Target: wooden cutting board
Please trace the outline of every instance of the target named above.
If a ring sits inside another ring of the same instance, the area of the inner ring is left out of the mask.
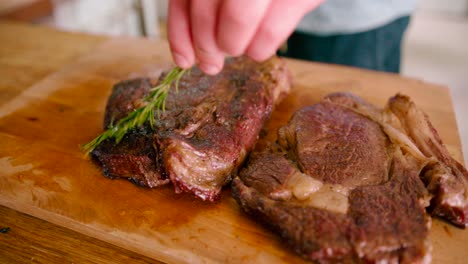
[[[163,68],[170,66],[170,57],[166,43],[137,39],[118,38],[104,41],[72,62],[10,96],[0,97],[0,204],[164,262],[179,263],[229,262],[234,263],[302,263],[303,261],[286,248],[278,237],[245,215],[231,197],[229,188],[225,188],[218,203],[203,203],[188,195],[175,195],[170,186],[156,189],[140,188],[125,180],[110,180],[102,176],[100,169],[83,156],[79,149],[80,145],[88,141],[101,132],[103,110],[112,85],[119,80],[139,76],[157,76]],[[459,138],[449,92],[447,88],[393,75],[343,67],[288,60],[294,80],[293,92],[278,106],[268,124],[269,138],[273,137],[276,128],[287,121],[292,113],[302,107],[316,102],[327,93],[338,91],[347,91],[355,93],[377,105],[383,106],[387,98],[399,92],[409,95],[428,113],[450,151],[458,160],[462,160]],[[464,263],[468,256],[468,233],[434,218],[430,237],[433,245],[433,263]],[[60,58],[62,49],[49,49],[51,59]]]

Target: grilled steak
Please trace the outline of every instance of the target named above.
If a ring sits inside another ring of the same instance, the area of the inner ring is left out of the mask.
[[[425,263],[430,261],[430,245],[428,238],[430,219],[425,212],[427,207],[434,214],[445,218],[456,225],[464,227],[467,223],[468,172],[448,154],[439,137],[427,118],[406,96],[398,95],[390,99],[387,107],[383,110],[376,108],[358,97],[348,94],[338,93],[327,96],[319,103],[299,110],[286,125],[279,129],[277,142],[252,153],[246,166],[233,181],[233,195],[244,210],[280,234],[296,252],[309,259],[324,263]]]
[[[174,184],[176,192],[190,192],[204,200],[215,200],[218,196],[222,186],[228,183],[255,143],[264,123],[269,117],[275,103],[289,91],[290,79],[285,65],[279,58],[273,58],[266,62],[259,64],[244,57],[227,59],[223,72],[215,76],[204,75],[198,68],[193,68],[190,74],[183,77],[179,82],[178,93],[172,88],[166,100],[166,111],[157,117],[154,131],[148,127],[140,128],[126,135],[120,144],[114,145],[113,141],[106,141],[92,152],[92,157],[102,165],[105,174],[109,177],[127,178],[143,186],[156,187],[170,182]],[[115,86],[107,104],[104,125],[106,127],[122,118],[141,104],[141,100],[153,86],[148,79],[137,79],[120,83]]]

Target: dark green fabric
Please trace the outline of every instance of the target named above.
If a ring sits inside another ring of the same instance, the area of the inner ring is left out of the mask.
[[[401,47],[403,35],[408,26],[410,19],[409,15],[395,20],[388,24],[370,31],[352,34],[348,34],[327,36],[320,36],[299,32],[294,32],[287,42],[288,46],[287,52],[283,53],[279,52],[279,55],[294,58],[313,61],[345,65],[381,71],[399,73],[400,69]]]

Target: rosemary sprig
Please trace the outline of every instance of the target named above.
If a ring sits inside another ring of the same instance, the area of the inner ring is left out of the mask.
[[[113,138],[117,145],[127,133],[131,130],[142,125],[148,121],[151,127],[154,128],[155,119],[154,118],[154,111],[156,110],[159,118],[161,111],[165,112],[165,105],[167,96],[173,83],[177,93],[180,80],[187,70],[178,67],[174,67],[156,87],[152,88],[147,96],[142,99],[145,105],[133,111],[123,118],[118,121],[116,125],[111,125],[107,130],[88,143],[82,146],[82,150],[88,155],[90,153],[105,140]]]

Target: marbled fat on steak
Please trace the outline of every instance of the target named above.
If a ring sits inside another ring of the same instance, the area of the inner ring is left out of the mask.
[[[295,251],[305,258],[324,263],[426,263],[430,261],[430,244],[428,238],[430,219],[425,211],[446,219],[459,227],[466,227],[468,220],[468,174],[465,168],[451,157],[425,114],[415,106],[407,96],[397,95],[390,99],[385,109],[378,109],[356,96],[337,92],[328,96],[316,104],[299,110],[286,125],[279,129],[277,142],[252,153],[246,166],[233,181],[233,195],[244,210],[279,233]]]
[[[92,152],[92,157],[101,164],[105,175],[112,178],[127,178],[140,185],[154,187],[173,182],[176,192],[190,192],[202,199],[212,201],[217,198],[222,187],[228,183],[256,141],[265,121],[269,118],[274,106],[290,89],[290,77],[284,62],[278,58],[273,58],[263,63],[257,63],[244,57],[227,59],[224,68],[220,74],[213,76],[204,75],[198,68],[194,68],[180,80],[177,93],[173,87],[166,100],[166,111],[157,117],[154,131],[148,127],[137,129],[126,135],[122,141],[116,146],[112,140],[106,141]],[[142,99],[154,85],[147,79],[136,79],[119,83],[114,88],[107,104],[104,124],[105,128],[122,118],[142,104]]]

